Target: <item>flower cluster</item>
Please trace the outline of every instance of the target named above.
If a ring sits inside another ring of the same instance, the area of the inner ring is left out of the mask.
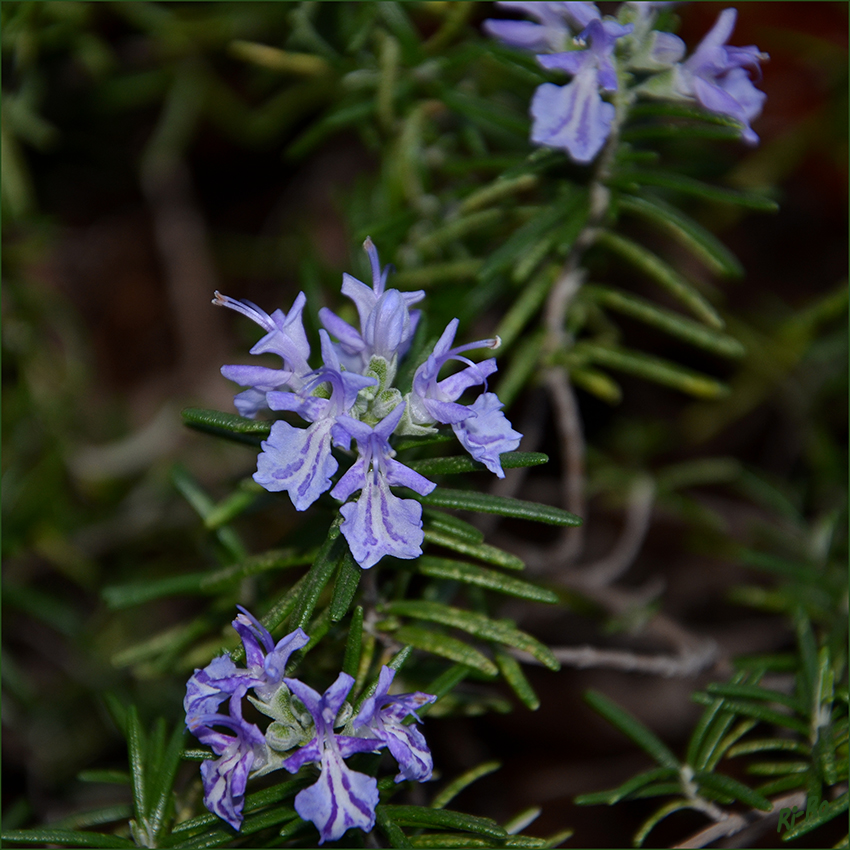
[[[219,758],[202,761],[201,772],[206,807],[237,830],[242,826],[245,789],[249,776],[258,776],[280,768],[296,774],[304,765],[319,764],[319,780],[296,795],[294,808],[302,819],[313,822],[320,832],[320,843],[338,839],[351,827],[371,831],[379,798],[376,778],[352,770],[343,760],[356,753],[389,750],[401,769],[395,781],[412,780],[423,782],[432,777],[432,759],[423,735],[415,726],[403,723],[410,716],[419,721],[416,710],[436,699],[433,695],[418,693],[389,696],[395,671],[383,666],[375,693],[366,699],[355,717],[345,703],[355,679],[343,672],[322,696],[300,681],[283,675],[290,654],[308,644],[308,636],[299,628],[275,644],[269,632],[242,607],[233,625],[243,641],[247,667],[239,668],[227,654],[216,658],[205,669],[196,669],[188,682],[184,704],[187,728]],[[265,733],[242,717],[242,700],[246,696],[260,711],[273,719]],[[228,714],[219,709],[227,701]],[[345,735],[334,730],[345,725]]]
[[[543,68],[567,73],[573,78],[565,87],[546,82],[537,88],[531,103],[532,141],[543,146],[565,150],[575,162],[587,164],[597,156],[612,132],[617,109],[605,96],[625,103],[637,95],[697,103],[704,108],[732,119],[740,125],[742,139],[752,145],[759,141],[749,123],[760,114],[766,96],[753,85],[752,75],[760,75],[760,62],[769,58],[755,47],[726,47],[736,21],[736,9],[726,9],[692,55],[683,61],[686,47],[676,35],[652,29],[658,8],[669,4],[661,2],[626,2],[621,5],[618,18],[603,17],[593,2],[497,2],[502,9],[523,13],[535,21],[490,19],[483,23],[486,32],[509,46],[532,51]],[[626,81],[652,74],[630,90],[623,91]]]
[[[300,292],[287,315],[278,309],[270,316],[254,304],[217,294],[213,303],[239,311],[267,331],[250,353],[273,353],[283,360],[282,368],[231,365],[222,367],[222,375],[248,388],[234,398],[240,414],[251,418],[264,409],[293,412],[308,424],[302,429],[280,419],[274,422],[268,439],[263,442],[254,479],[268,491],[286,491],[297,511],[305,510],[324,492],[343,502],[341,530],[357,563],[369,569],[385,555],[408,559],[419,556],[423,539],[421,502],[396,496],[389,488],[402,485],[425,496],[437,485],[395,459],[391,435],[424,435],[449,424],[466,450],[499,477],[504,477],[499,454],[516,449],[522,436],[512,428],[496,395],[486,391],[487,378],[497,369],[493,358],[475,364],[461,355],[469,349],[498,347],[498,338],[453,347],[458,320],[451,321],[432,351],[415,372],[411,391],[404,396],[394,384],[399,364],[410,349],[421,312],[411,308],[424,298],[424,291],[408,292],[385,288],[390,267],[381,268],[376,248],[369,239],[363,244],[371,263],[372,287],[345,273],[341,290],[357,307],[359,330],[325,307],[319,311],[322,364],[314,369],[309,365],[310,347],[301,321],[306,298]],[[358,457],[334,484],[339,464],[331,449],[350,452],[354,440]],[[481,384],[486,389],[471,405],[458,402],[465,390]],[[440,372],[448,361],[461,361],[465,368],[440,380]]]

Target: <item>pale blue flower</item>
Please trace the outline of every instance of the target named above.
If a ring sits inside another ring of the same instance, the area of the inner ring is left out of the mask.
[[[422,505],[415,499],[400,499],[390,491],[390,486],[406,486],[423,496],[430,493],[436,485],[408,467],[393,459],[395,452],[389,444],[389,438],[399,424],[405,406],[403,402],[374,427],[347,416],[337,418],[337,434],[357,441],[359,457],[331,491],[331,496],[346,501],[356,490],[362,490],[357,500],[343,505],[339,510],[345,520],[340,527],[355,560],[362,568],[368,569],[386,555],[407,559],[419,557],[424,536],[422,529]]]
[[[500,457],[502,453],[515,450],[519,445],[522,435],[514,429],[502,411],[503,405],[495,394],[487,392],[480,395],[469,408],[471,415],[463,420],[452,425],[454,432],[461,443],[474,459],[484,464],[488,469],[500,478],[504,478]]]
[[[374,752],[384,746],[384,742],[376,739],[339,735],[334,732],[335,719],[354,682],[353,677],[341,672],[336,681],[321,695],[297,679],[283,679],[291,691],[304,705],[315,722],[315,737],[282,763],[283,767],[294,774],[305,764],[316,763],[320,764],[321,775],[315,784],[299,792],[295,799],[295,808],[301,818],[313,822],[319,831],[321,844],[328,840],[339,840],[349,828],[356,827],[368,832],[374,827],[375,811],[379,798],[376,778],[351,770],[343,759],[357,752]]]
[[[583,29],[595,18],[601,15],[593,2],[510,2],[504,0],[495,4],[502,10],[521,12],[533,18],[537,22],[493,19],[484,20],[484,31],[509,46],[540,53],[559,52],[569,49],[572,36]]]
[[[402,723],[409,715],[421,722],[415,710],[436,700],[436,696],[420,692],[391,696],[388,692],[396,671],[384,665],[380,673],[378,685],[374,695],[366,699],[352,725],[359,734],[368,734],[385,742],[401,770],[395,778],[396,783],[406,780],[425,782],[431,778],[433,766],[432,756],[422,733],[416,726]]]
[[[207,809],[227,822],[236,830],[240,829],[243,818],[244,795],[248,777],[252,770],[259,770],[266,762],[268,750],[265,738],[257,726],[243,720],[241,712],[241,701],[245,691],[238,690],[230,697],[229,716],[218,713],[196,716],[196,725],[190,728],[200,742],[210,747],[219,758],[203,760],[200,767],[204,792],[204,803]],[[211,727],[226,727],[232,734],[217,731]]]
[[[306,428],[297,428],[282,420],[273,422],[269,438],[261,443],[262,452],[258,457],[258,468],[253,479],[267,490],[274,492],[287,491],[296,510],[303,511],[331,486],[331,478],[339,466],[332,454],[333,431],[338,416],[350,410],[361,389],[375,384],[377,379],[342,370],[334,348],[326,331],[320,331],[321,343],[324,365],[313,373],[299,393],[279,391],[266,394],[271,409],[293,411],[312,424]],[[331,387],[330,398],[310,394],[325,383]]]
[[[219,758],[204,760],[201,765],[205,806],[237,830],[241,827],[245,788],[249,773],[261,770],[268,761],[268,747],[264,736],[257,726],[243,720],[241,702],[251,688],[262,701],[269,701],[281,685],[286,664],[291,654],[308,643],[308,637],[300,628],[287,635],[275,644],[271,635],[246,609],[238,606],[240,612],[232,624],[242,639],[246,654],[247,669],[238,667],[228,654],[218,657],[203,669],[196,669],[188,681],[184,706],[187,728],[204,744],[210,747]],[[226,699],[228,703],[229,715],[217,710]],[[213,727],[225,727],[229,734]]]
[[[694,98],[707,110],[730,117],[742,126],[742,139],[749,144],[758,144],[759,138],[750,126],[750,122],[761,114],[766,95],[754,87],[751,74],[760,75],[760,62],[769,58],[755,46],[731,47],[726,45],[735,25],[737,12],[733,7],[722,11],[712,29],[706,35],[691,56],[677,68],[676,88],[681,95]]]
[[[310,348],[303,326],[302,313],[307,300],[303,292],[298,294],[288,315],[278,309],[270,316],[250,301],[233,299],[216,291],[213,304],[223,306],[245,315],[265,330],[267,334],[250,349],[251,354],[271,353],[280,356],[284,362],[284,369],[272,369],[267,367],[244,365],[227,365],[222,367],[221,372],[227,378],[250,388],[234,396],[234,403],[240,415],[253,419],[259,411],[268,408],[267,393],[287,387],[298,390],[311,370],[308,364]]]
[[[431,353],[415,372],[409,402],[408,417],[414,425],[428,427],[436,423],[451,424],[461,421],[471,415],[470,408],[456,402],[467,388],[480,384],[486,384],[486,379],[497,370],[495,359],[491,358],[476,364],[461,355],[465,351],[483,348],[495,348],[500,344],[497,338],[478,341],[452,348],[459,321],[455,318],[450,321]],[[438,381],[440,370],[451,359],[467,364],[466,368]]]
[[[369,257],[373,280],[371,288],[349,274],[344,274],[341,292],[355,303],[360,322],[360,331],[355,329],[328,308],[322,308],[318,315],[326,329],[337,338],[340,361],[345,368],[362,373],[366,371],[373,356],[378,355],[389,361],[395,358],[400,359],[409,350],[421,311],[408,309],[426,296],[423,290],[403,293],[396,289],[385,290],[390,265],[381,270],[377,249],[368,237],[363,246]]]
[[[587,45],[586,49],[538,56],[538,63],[550,70],[559,70],[573,75],[573,80],[566,87],[544,82],[535,92],[530,109],[533,120],[531,138],[533,142],[547,147],[565,149],[577,163],[586,164],[593,160],[602,148],[609,135],[616,111],[614,105],[602,99],[601,92],[615,92],[618,87],[617,73],[611,59],[617,40],[632,31],[632,25],[621,25],[614,21],[593,19],[579,38]]]

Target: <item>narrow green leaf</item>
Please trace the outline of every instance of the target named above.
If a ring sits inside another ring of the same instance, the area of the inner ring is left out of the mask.
[[[375,817],[377,825],[390,842],[390,847],[397,848],[411,848],[413,846],[401,828],[387,811],[385,805],[377,805],[375,813]]]
[[[538,175],[527,173],[508,178],[500,176],[490,183],[474,191],[465,198],[458,209],[461,214],[465,214],[501,201],[505,198],[528,190],[535,187],[539,181]]]
[[[430,805],[435,809],[442,809],[464,789],[480,778],[496,771],[501,767],[501,763],[497,761],[489,761],[481,764],[465,772],[460,776],[453,780],[441,791],[434,797]]]
[[[474,281],[483,265],[482,259],[472,258],[445,262],[428,264],[417,268],[406,269],[397,273],[392,279],[393,286],[403,291],[435,287],[445,284],[457,285],[465,281],[469,282]]]
[[[472,837],[467,834],[449,833],[428,833],[411,837],[412,846],[416,848],[463,848],[467,850],[474,848],[504,848],[508,849],[512,848],[534,850],[551,846],[556,848],[557,844],[549,845],[546,840],[527,836],[509,836],[502,840]]]
[[[505,838],[507,834],[503,828],[490,818],[468,815],[450,810],[427,807],[387,804],[379,804],[378,808],[383,810],[396,824],[419,827],[454,829],[486,836],[497,839]]]
[[[102,590],[102,598],[110,610],[116,610],[136,606],[155,599],[178,595],[199,593],[204,580],[208,577],[208,573],[199,572],[156,579],[129,583],[121,585],[108,586]]]
[[[760,720],[797,731],[804,735],[808,735],[808,728],[806,724],[796,718],[768,708],[759,704],[730,699],[726,699],[723,708],[730,712],[755,717]],[[693,700],[705,705],[710,704],[711,696],[697,692],[691,696]]]
[[[638,790],[652,783],[678,778],[679,772],[675,768],[659,767],[642,772],[631,778],[616,789],[580,795],[573,800],[577,805],[614,804],[620,800],[625,799]]]
[[[77,773],[77,780],[85,782],[129,785],[131,781],[130,773],[120,770],[85,770]]]
[[[205,519],[204,524],[208,530],[215,530],[235,519],[249,508],[265,490],[253,480],[249,479],[240,482],[238,490],[215,505]]]
[[[505,213],[501,210],[495,210],[491,209],[473,213],[451,220],[416,241],[413,247],[425,254],[430,254],[439,250],[443,247],[476,231],[487,228],[503,220]]]
[[[650,251],[632,240],[609,231],[601,231],[596,240],[596,244],[611,250],[653,279],[678,300],[698,318],[713,328],[720,329],[724,328],[724,322],[713,306],[687,281],[666,262]]]
[[[346,615],[359,585],[362,569],[354,560],[349,550],[346,548],[337,573],[330,610],[330,617],[333,622],[338,622]]]
[[[817,680],[818,660],[818,653],[817,642],[812,629],[810,621],[802,607],[798,606],[794,614],[794,621],[801,661],[802,673],[801,681],[798,682],[798,690],[802,691],[801,695],[812,695],[819,691],[819,684]]]
[[[331,111],[314,123],[287,147],[284,154],[287,160],[294,161],[302,158],[325,139],[344,127],[359,124],[365,121],[375,113],[375,101],[373,97],[361,102],[345,105]]]
[[[490,100],[446,87],[441,94],[441,99],[452,110],[467,118],[484,131],[509,141],[527,139],[529,127],[528,119],[523,115],[512,112]]]
[[[510,407],[523,389],[534,384],[534,377],[538,370],[546,334],[544,329],[540,328],[536,331],[532,332],[521,338],[509,363],[507,370],[503,373],[498,386],[498,395],[506,407]]]
[[[727,756],[731,758],[742,755],[765,752],[791,752],[806,755],[810,755],[811,749],[805,742],[788,738],[758,738],[735,744],[727,751]]]
[[[742,737],[748,733],[760,722],[754,718],[744,718],[737,723],[721,740],[704,765],[705,771],[713,771],[729,749]]]
[[[296,820],[300,822],[300,818],[293,807],[285,806],[275,806],[274,808],[262,812],[258,814],[246,817],[240,829],[240,834],[247,835],[253,834],[272,826],[285,822]]]
[[[432,506],[502,515],[562,526],[576,526],[581,524],[581,519],[573,514],[558,508],[512,498],[495,496],[489,494],[472,491],[455,490],[441,487],[437,487],[431,494],[420,498],[422,503]]]
[[[298,552],[293,549],[272,550],[246,558],[244,561],[212,572],[203,574],[199,589],[206,593],[218,593],[243,579],[269,571],[279,569],[286,569],[313,563],[318,553],[316,549],[306,552]]]
[[[304,578],[304,585],[297,602],[293,614],[293,628],[304,628],[311,617],[319,596],[331,577],[343,555],[343,544],[340,538],[340,532],[339,528],[341,520],[338,516],[329,529],[328,536],[321,548],[313,565],[310,570]]]
[[[761,701],[774,702],[785,706],[795,711],[800,711],[801,707],[797,699],[781,692],[769,689],[753,684],[739,684],[709,683],[706,689],[709,693],[725,696]]]
[[[205,522],[215,509],[215,504],[185,467],[178,463],[173,465],[171,472],[171,478],[174,485],[200,517]],[[215,529],[215,536],[227,552],[231,560],[239,562],[247,558],[247,552],[238,535],[229,525]]]
[[[49,828],[54,829],[82,830],[91,827],[121,821],[125,822],[131,818],[133,813],[131,804],[118,804],[102,808],[77,813],[52,822]]]
[[[737,780],[725,775],[704,771],[697,771],[694,776],[700,787],[731,797],[751,807],[764,811],[771,811],[773,807],[770,800]]]
[[[507,349],[519,338],[528,323],[542,306],[560,270],[557,264],[553,263],[547,266],[522,288],[519,296],[497,326],[496,334],[502,341],[502,345]]]
[[[737,278],[743,277],[743,268],[735,256],[716,237],[697,222],[672,205],[656,197],[621,195],[618,200],[619,209],[638,215],[659,225],[702,259],[704,263],[717,273]]]
[[[691,804],[686,800],[673,800],[663,806],[645,820],[636,833],[633,839],[634,846],[638,847],[642,846],[650,831],[661,821],[677,811],[692,808]]]
[[[642,724],[631,714],[614,703],[602,694],[594,690],[590,690],[585,693],[585,700],[599,713],[613,725],[630,738],[658,762],[662,767],[679,770],[679,762],[666,745],[652,732]]]
[[[618,404],[622,398],[622,391],[619,385],[605,373],[595,369],[580,367],[570,367],[569,374],[571,383],[611,405]]]
[[[497,665],[502,675],[517,696],[526,707],[533,711],[539,709],[540,701],[531,684],[523,673],[521,666],[515,658],[497,646],[494,653]]]
[[[582,289],[582,295],[591,298],[599,304],[632,317],[703,349],[725,357],[740,358],[746,353],[743,345],[734,338],[685,317],[670,310],[658,306],[646,299],[602,286],[586,285]]]
[[[625,188],[631,192],[633,186],[650,185],[675,191],[707,200],[733,204],[763,212],[776,212],[779,207],[775,201],[760,194],[740,191],[711,185],[687,176],[660,170],[651,170],[630,169],[618,172],[611,180],[611,184]]]
[[[107,850],[116,850],[120,848],[134,848],[138,847],[134,842],[116,835],[82,831],[46,828],[40,829],[18,829],[6,830],[2,832],[2,841],[28,845],[54,845],[89,848],[107,848]]]
[[[346,643],[346,648],[343,662],[342,671],[356,678],[359,666],[362,648],[362,637],[364,614],[364,610],[362,606],[358,605],[353,612]]]
[[[516,556],[489,544],[481,543],[473,543],[463,540],[459,540],[455,537],[431,530],[427,528],[424,532],[425,539],[429,544],[443,547],[459,553],[503,568],[515,570],[523,570],[525,566],[524,562]]]
[[[131,705],[128,709],[127,717],[128,723],[128,743],[135,817],[138,823],[143,822],[147,815],[145,756],[145,738],[135,705]]]
[[[448,474],[457,474],[475,471],[488,471],[484,464],[474,460],[469,455],[434,458],[405,462],[407,466],[425,476]],[[549,460],[547,455],[537,452],[506,452],[500,455],[501,466],[505,469],[534,467],[546,464]]]
[[[560,670],[560,664],[548,648],[530,635],[517,629],[505,621],[497,621],[483,615],[435,602],[402,600],[389,603],[382,607],[386,612],[400,616],[407,616],[436,622],[465,631],[480,638],[491,640],[514,647],[530,654],[543,664],[553,670]]]
[[[801,774],[810,769],[810,765],[808,761],[784,761],[780,762],[760,762],[747,765],[747,772],[752,775],[757,776],[786,776],[789,774]]]
[[[424,513],[426,524],[426,530],[433,530],[449,536],[455,537],[466,542],[478,544],[484,541],[485,534],[474,526],[459,518],[441,511],[425,508]]]
[[[305,629],[306,632],[309,636],[309,641],[300,652],[304,655],[320,642],[329,631],[332,622],[331,617],[330,606],[323,609],[309,624]]]
[[[248,419],[237,415],[218,411],[195,408],[185,408],[181,414],[185,424],[190,427],[225,438],[235,440],[249,444],[259,446],[261,441],[269,436],[272,423],[268,421]]]
[[[487,675],[494,676],[498,673],[497,667],[482,653],[470,645],[450,636],[413,626],[403,626],[392,633],[399,641],[410,645],[416,648],[448,659],[466,667],[476,669]]]
[[[588,342],[580,342],[573,349],[574,355],[580,358],[586,358],[594,363],[628,373],[661,384],[702,399],[715,399],[727,395],[730,389],[722,382],[691,370],[669,361],[629,349],[605,346]]]
[[[417,560],[416,565],[419,572],[432,577],[458,581],[474,585],[520,598],[549,603],[557,603],[560,599],[554,592],[536,585],[510,577],[496,571],[454,560],[429,556],[422,556]]]
[[[150,794],[154,801],[152,810],[148,818],[151,832],[155,838],[159,839],[162,835],[170,808],[173,804],[173,788],[176,775],[181,759],[185,734],[185,728],[182,723],[178,723],[175,727],[158,764],[156,774],[151,779]]]
[[[424,704],[417,712],[421,717],[429,711],[432,705],[436,704],[443,697],[454,689],[471,671],[471,667],[463,663],[456,663],[441,674],[429,684],[425,692],[432,694],[437,698],[434,703]],[[498,671],[494,664],[492,675],[496,675]]]

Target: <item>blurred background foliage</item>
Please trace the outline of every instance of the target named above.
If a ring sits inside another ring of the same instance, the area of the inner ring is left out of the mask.
[[[179,720],[186,674],[219,649],[233,603],[174,594],[142,603],[117,589],[228,564],[227,529],[205,529],[184,496],[195,488],[215,504],[252,471],[252,452],[184,430],[179,411],[187,406],[231,410],[232,387],[217,372],[254,338],[208,305],[214,289],[274,309],[307,292],[311,333],[320,305],[335,306],[341,271],[367,276],[359,243],[371,234],[400,289],[427,287],[431,333],[457,314],[467,340],[502,333],[498,388],[520,430],[536,432],[537,448],[558,459],[558,438],[539,387],[538,316],[555,263],[566,257],[584,220],[583,170],[545,152],[529,160],[527,102],[544,76],[532,61],[482,37],[477,27],[494,9],[488,3],[45,2],[2,3],[3,425],[3,828],[55,823],[80,809],[128,804],[125,786],[81,781],[81,770],[126,769],[126,746],[113,705],[134,703],[142,717]],[[651,486],[651,521],[623,579],[629,604],[617,606],[561,581],[545,563],[535,569],[567,604],[549,608],[513,601],[503,611],[548,644],[650,652],[664,640],[644,627],[662,614],[719,648],[712,666],[691,677],[665,677],[621,669],[529,670],[542,707],[531,716],[507,689],[472,689],[428,722],[428,736],[444,778],[498,758],[504,766],[461,792],[466,811],[495,817],[539,804],[543,832],[575,827],[577,846],[624,845],[655,808],[640,796],[610,810],[572,805],[573,797],[621,784],[647,764],[580,699],[588,686],[609,695],[678,752],[703,746],[691,733],[719,683],[736,674],[748,683],[795,674],[799,645],[826,647],[846,716],[847,589],[847,8],[836,2],[740,4],[734,44],[756,44],[771,55],[762,84],[768,96],[757,150],[743,149],[720,123],[687,136],[659,131],[658,115],[636,116],[622,168],[647,167],[649,149],[679,174],[780,203],[776,214],[715,202],[706,193],[674,198],[732,253],[713,247],[707,265],[625,204],[611,213],[619,235],[663,254],[723,316],[741,350],[714,352],[612,303],[612,290],[658,299],[657,290],[612,244],[595,246],[584,259],[591,283],[569,316],[587,359],[572,363],[587,446],[586,560],[602,559]],[[296,528],[294,516],[258,500],[235,526],[248,552],[263,552]],[[697,385],[606,359],[599,346],[640,351],[707,378]],[[715,20],[716,4],[694,3],[678,7],[679,33],[692,47]],[[520,496],[557,504],[561,474],[556,461],[526,476]],[[540,530],[507,525],[491,529],[494,541],[521,554]],[[660,825],[652,840],[670,843],[705,822],[689,812]]]

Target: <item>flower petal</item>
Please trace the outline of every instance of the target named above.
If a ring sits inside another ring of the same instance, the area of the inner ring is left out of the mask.
[[[477,414],[452,427],[456,435],[464,447],[471,455],[499,477],[504,478],[500,460],[500,454],[516,449],[523,435],[513,429],[510,423],[502,412],[503,405],[494,393],[483,393],[469,408]]]
[[[301,817],[314,823],[320,832],[319,845],[329,840],[338,840],[349,828],[356,827],[368,832],[375,826],[375,811],[379,798],[376,779],[348,768],[340,755],[327,749],[322,757],[320,778],[315,784],[301,791],[295,798],[295,809]]]
[[[411,499],[401,499],[392,494],[384,477],[378,474],[366,475],[365,485],[358,500],[344,505],[339,510],[345,519],[340,528],[348,543],[354,558],[362,568],[368,569],[386,555],[407,559],[419,557],[424,537],[421,518],[422,506],[418,501]]]
[[[303,511],[331,486],[331,478],[338,468],[338,464],[331,452],[331,430],[335,421],[329,418],[319,420],[305,429],[298,429],[281,420],[276,421],[272,426],[269,439],[260,443],[263,450],[258,457],[258,468],[253,477],[257,483],[272,492],[287,491],[297,511]]]

